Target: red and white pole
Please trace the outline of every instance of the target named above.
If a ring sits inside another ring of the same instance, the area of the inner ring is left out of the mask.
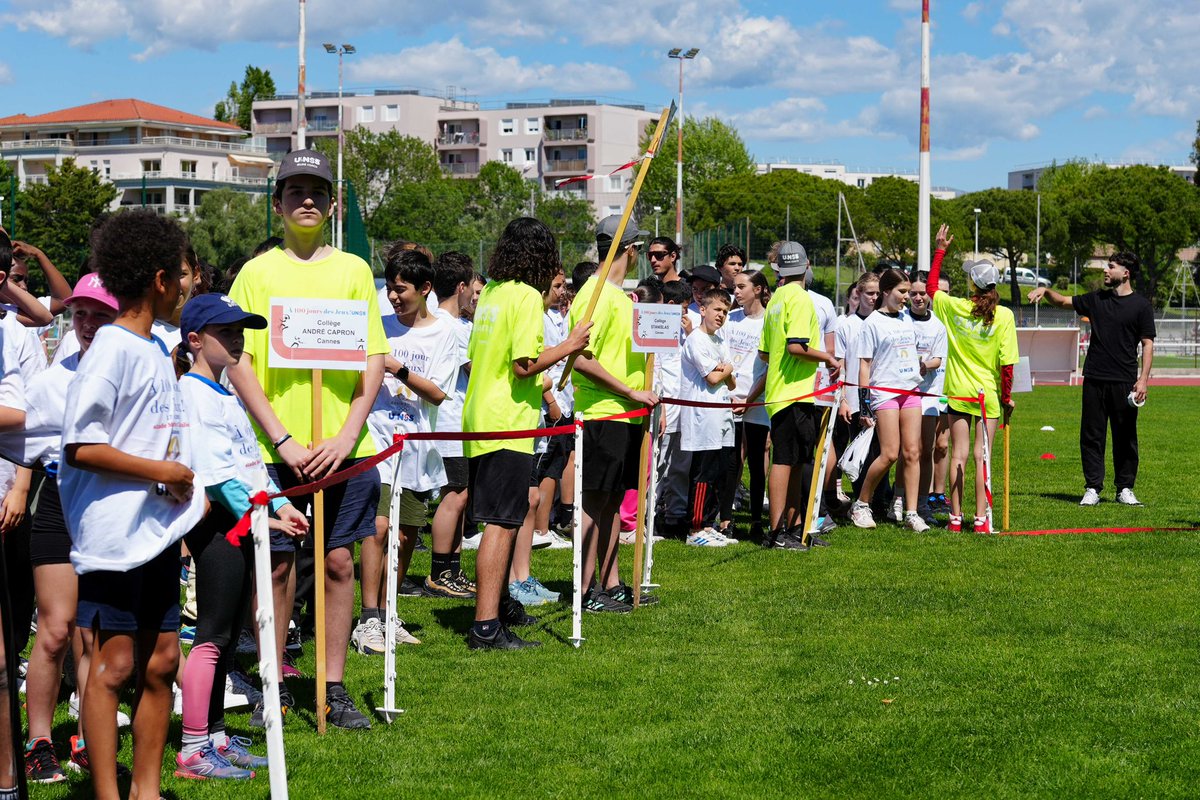
[[[922,0],[920,117],[918,242],[917,266],[919,271],[929,272],[931,262],[930,239],[930,47],[930,0]]]

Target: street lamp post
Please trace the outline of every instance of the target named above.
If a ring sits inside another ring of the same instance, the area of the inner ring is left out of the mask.
[[[335,247],[342,250],[343,244],[344,218],[342,193],[343,189],[343,161],[344,139],[343,112],[343,55],[348,54],[354,54],[357,50],[352,44],[344,43],[339,47],[331,43],[324,43],[324,48],[327,53],[338,55],[338,149],[337,172],[337,195],[336,199],[337,213],[335,232]]]
[[[699,48],[691,48],[685,52],[680,48],[673,48],[668,53],[669,58],[677,59],[679,63],[679,109],[677,159],[676,214],[676,243],[681,247],[683,243],[683,166],[682,162],[684,113],[683,98],[683,66],[685,60],[694,59],[699,52]]]
[[[974,208],[975,223],[974,236],[974,242],[975,258],[978,259],[979,255],[979,216],[981,212],[981,208]]]
[[[657,238],[659,235],[659,224],[662,207],[660,206],[654,206],[653,210],[655,214],[655,237]]]

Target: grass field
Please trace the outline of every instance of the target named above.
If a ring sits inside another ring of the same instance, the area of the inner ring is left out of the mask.
[[[1200,779],[1200,561],[1193,531],[1115,535],[981,536],[934,531],[920,536],[885,524],[871,533],[842,526],[829,537],[834,546],[808,553],[764,551],[753,545],[701,551],[671,541],[655,548],[662,603],[627,617],[585,616],[583,649],[566,644],[570,619],[565,606],[536,609],[541,622],[529,635],[546,643],[539,652],[471,654],[462,642],[472,608],[449,601],[400,598],[400,612],[425,644],[403,649],[399,656],[401,720],[366,732],[315,733],[312,712],[300,710],[285,727],[292,798],[589,796],[600,797],[1195,797]],[[1108,526],[1190,527],[1200,524],[1196,486],[1200,463],[1189,421],[1200,406],[1200,388],[1154,388],[1141,419],[1142,471],[1137,490],[1146,508],[1117,507],[1107,487],[1102,506],[1083,510],[1077,439],[1079,388],[1049,387],[1019,397],[1012,439],[1012,517],[1014,529]],[[163,780],[168,798],[265,797],[265,775],[243,786]],[[382,659],[350,655],[347,685],[364,708],[381,703]],[[548,585],[567,590],[570,551],[535,554],[535,571]],[[87,795],[82,780],[66,786],[33,787],[35,799]],[[311,703],[311,683],[297,682],[295,692],[303,706]],[[997,499],[1002,495],[1000,445],[996,445]],[[414,574],[428,570],[428,556],[415,562]],[[311,643],[300,666],[313,670]],[[232,715],[232,728],[244,728],[246,715]],[[621,555],[628,576],[631,549]]]

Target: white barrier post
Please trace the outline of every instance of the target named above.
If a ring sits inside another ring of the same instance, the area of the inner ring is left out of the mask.
[[[985,493],[987,500],[986,516],[989,532],[994,532],[992,503],[991,456],[990,438],[988,432],[984,389],[980,388],[978,397],[981,414],[981,435],[983,436]]]
[[[647,511],[645,526],[646,543],[645,558],[641,580],[641,587],[643,591],[656,588],[660,585],[652,582],[653,552],[654,543],[657,489],[657,459],[658,433],[662,408],[661,403],[652,410],[650,426],[651,425],[650,468],[648,488]]]
[[[574,515],[572,619],[572,633],[570,640],[577,649],[583,642],[582,632],[583,554],[582,550],[583,534],[582,490],[583,480],[583,416],[576,413],[574,477],[576,501]]]
[[[396,707],[395,691],[396,677],[396,605],[399,539],[398,533],[401,490],[399,479],[400,474],[401,452],[393,456],[394,462],[392,489],[389,506],[389,526],[387,544],[385,615],[385,705],[375,709],[389,725],[404,710]],[[393,434],[393,444],[401,441],[398,427]]]
[[[274,604],[272,588],[270,556],[269,506],[254,505],[251,510],[251,533],[253,541],[257,607],[255,618],[259,636],[259,671],[263,686],[264,724],[268,754],[270,795],[273,800],[286,800],[288,796],[286,762],[282,728],[283,721],[280,700],[279,665],[277,661]],[[261,472],[256,479],[255,493],[266,491],[265,481]]]

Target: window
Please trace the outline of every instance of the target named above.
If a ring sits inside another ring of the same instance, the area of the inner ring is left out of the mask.
[[[358,123],[370,123],[375,122],[375,110],[374,106],[367,105],[359,107],[358,112]]]
[[[174,205],[187,207],[191,205],[190,192],[186,189],[180,189],[176,188],[174,192]]]
[[[395,104],[383,106],[383,112],[382,117],[383,121],[392,122],[399,121],[400,117],[399,110],[399,106]]]
[[[99,162],[95,160],[90,160],[90,168],[93,174],[99,175],[100,170],[99,166]]]
[[[143,173],[147,175],[156,174],[161,172],[161,161],[156,159],[151,160],[143,160],[142,163]]]
[[[536,152],[534,148],[527,148],[524,150],[525,162],[532,162],[536,160]]]
[[[111,164],[109,160],[103,160],[103,174],[105,178],[111,178]]]
[[[623,210],[623,206],[619,205],[610,205],[605,207],[604,215],[607,216],[618,215],[622,214]]]
[[[501,149],[501,158],[504,163],[513,163],[513,149]]]
[[[515,132],[515,119],[502,119],[500,122],[500,135],[513,135]]]
[[[539,117],[534,117],[525,119],[525,133],[530,134],[539,134],[541,131],[541,121]]]
[[[577,150],[577,154],[576,158],[579,160],[586,161],[587,159],[587,147],[579,147]]]
[[[624,190],[624,177],[621,175],[610,175],[607,179],[607,190],[611,192],[619,192]]]
[[[193,160],[181,160],[181,170],[184,177],[196,178],[197,162]]]
[[[862,178],[858,178],[860,179],[857,179],[857,187],[860,188],[865,188],[866,181]]]

